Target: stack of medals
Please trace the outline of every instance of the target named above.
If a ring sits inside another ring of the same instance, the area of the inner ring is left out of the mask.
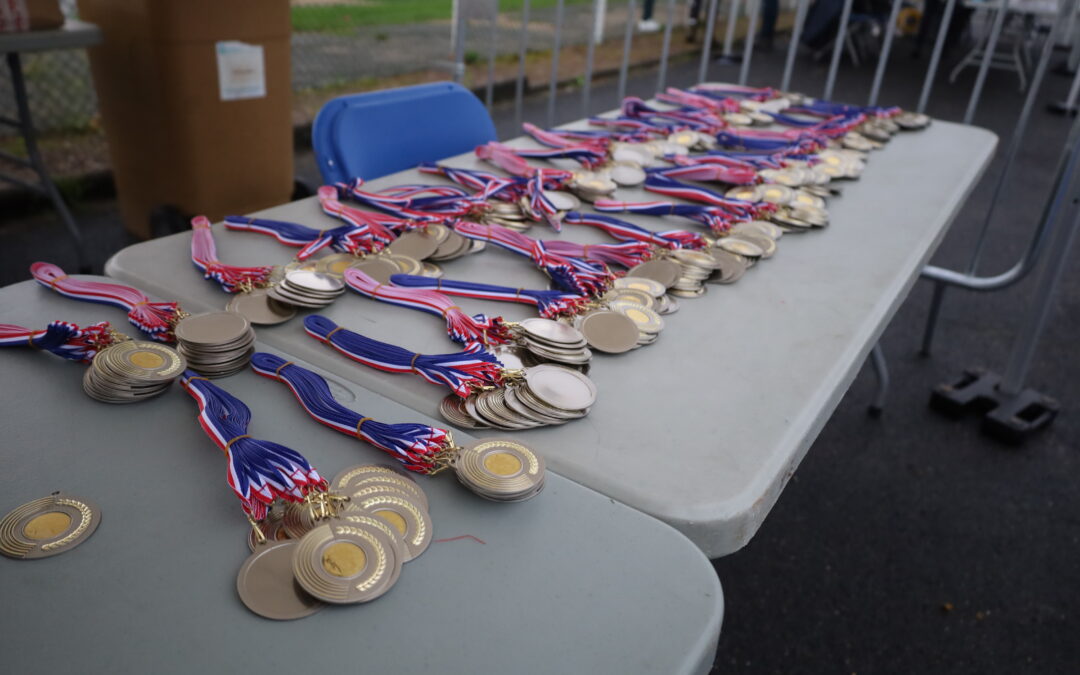
[[[667,287],[652,279],[641,277],[627,276],[614,280],[612,288],[604,295],[605,301],[609,306],[613,305],[617,306],[625,302],[634,302],[650,309],[660,315],[672,314],[680,309],[679,301],[667,295]]]
[[[726,192],[725,196],[750,201],[762,201],[774,204],[779,208],[770,216],[771,220],[791,231],[797,231],[828,226],[829,221],[824,199],[820,196],[802,189],[798,189],[779,184],[762,184],[754,186],[740,186]]]
[[[515,373],[508,373],[506,386],[491,388],[483,388],[464,399],[452,394],[440,402],[440,414],[450,422],[464,428],[495,428],[505,430],[521,430],[551,425],[558,425],[586,416],[596,399],[597,388],[589,378],[578,371],[552,364],[540,364]]]
[[[482,251],[486,246],[483,242],[466,238],[447,226],[439,224],[432,224],[427,227],[428,232],[434,235],[438,242],[438,247],[431,255],[427,256],[428,260],[438,262],[447,261],[462,257],[468,254]],[[517,206],[510,204],[516,213],[520,216],[520,212]],[[425,276],[435,277],[440,275],[421,273]],[[495,202],[495,204],[507,204],[504,202]],[[426,261],[423,265],[431,265]]]
[[[316,309],[327,306],[345,291],[345,285],[340,278],[324,273],[303,268],[301,269],[287,269],[283,279],[268,291],[270,297],[284,304],[299,307]]]
[[[38,559],[64,553],[73,549],[91,536],[100,524],[101,512],[97,506],[86,500],[57,492],[47,497],[21,505],[6,515],[0,522],[0,554],[17,559]]]
[[[528,231],[532,226],[531,222],[525,215],[521,206],[517,202],[496,201],[489,202],[489,209],[484,215],[480,222],[499,225],[518,232]],[[522,198],[527,200],[527,196]]]
[[[583,335],[576,328],[561,322],[544,318],[527,318],[513,325],[519,345],[530,355],[537,357],[540,362],[552,362],[576,368],[587,368],[591,360],[592,354]],[[515,366],[503,362],[509,369]]]
[[[224,311],[189,316],[178,323],[175,330],[179,353],[187,360],[188,367],[207,377],[226,377],[246,368],[254,351],[255,335],[247,318],[236,312]]]
[[[157,343],[140,341],[124,341],[112,345],[97,353],[84,375],[83,386],[85,393],[98,401],[117,404],[138,402],[159,395],[168,389],[171,384],[186,368],[185,358],[172,348]]]
[[[614,167],[609,171],[577,171],[568,186],[581,200],[591,203],[599,199],[610,198],[621,184],[614,179],[615,169]],[[633,166],[628,168],[620,168],[619,175],[626,177],[626,171],[632,172],[636,171],[640,172],[644,182],[644,171],[639,167]],[[632,177],[636,178],[637,174],[635,172]]]
[[[638,346],[643,346],[655,342],[665,325],[659,309],[663,300],[668,300],[664,288],[657,283],[646,279],[638,280],[645,282],[650,288],[634,287],[627,285],[627,280],[633,283],[633,278],[625,277],[615,282],[623,282],[609,289],[601,299],[608,308],[629,318],[635,323],[639,331]],[[677,310],[669,299],[665,304],[667,314]],[[659,299],[654,293],[659,290]]]
[[[270,295],[269,290],[260,288],[247,292],[236,293],[226,307],[226,311],[240,314],[256,325],[276,325],[289,320],[296,315],[296,309],[275,299]]]
[[[462,484],[480,496],[493,501],[506,502],[517,502],[529,499],[539,493],[544,487],[545,468],[543,459],[525,446],[510,440],[496,439],[471,443],[461,448],[454,461],[455,473]]]

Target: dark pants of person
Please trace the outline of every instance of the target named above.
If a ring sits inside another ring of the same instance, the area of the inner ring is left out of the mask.
[[[760,38],[770,41],[773,39],[778,16],[779,6],[779,0],[762,0],[761,21],[761,25],[759,35]]]
[[[655,2],[655,0],[644,0],[643,3],[642,16],[642,20],[645,21],[651,20],[653,13]]]

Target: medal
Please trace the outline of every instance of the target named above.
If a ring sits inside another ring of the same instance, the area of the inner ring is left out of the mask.
[[[0,519],[0,554],[17,559],[32,559],[54,556],[71,550],[82,543],[92,535],[100,523],[101,515],[99,507],[86,500],[57,492],[47,497],[21,505]]]
[[[223,377],[238,372],[246,367],[254,350],[255,335],[248,320],[239,313],[224,311],[189,316],[179,322],[176,327],[177,350],[186,360],[189,368],[207,377]]]

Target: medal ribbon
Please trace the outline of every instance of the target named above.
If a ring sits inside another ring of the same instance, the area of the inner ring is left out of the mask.
[[[226,454],[228,465],[227,482],[240,500],[244,511],[256,521],[265,518],[268,506],[277,498],[300,503],[309,492],[325,492],[327,483],[302,455],[294,450],[274,442],[252,438],[248,433],[252,412],[243,402],[191,370],[186,370],[181,379],[182,386],[197,401],[199,408],[199,424],[215,444]]]
[[[498,199],[506,201],[514,201],[522,191],[519,179],[509,178],[478,170],[462,169],[437,165],[432,163],[423,163],[417,167],[421,173],[444,176],[459,185],[476,191],[478,197],[485,199]]]
[[[547,318],[573,312],[589,301],[587,297],[555,290],[534,290],[479,283],[434,278],[405,274],[393,274],[390,279],[396,286],[436,290],[449,295],[496,301],[514,302],[531,305],[537,308],[540,316]]]
[[[706,132],[726,127],[728,124],[709,109],[683,106],[675,110],[661,110],[651,107],[638,97],[626,97],[623,102],[621,108],[622,115],[627,118],[649,120],[656,118],[672,121],[676,127],[689,128]]]
[[[214,279],[227,293],[236,293],[267,285],[273,270],[273,266],[245,267],[226,265],[218,260],[210,222],[205,216],[198,216],[192,220],[192,229],[191,258],[196,267],[202,271],[205,279]]]
[[[38,262],[31,265],[30,271],[35,280],[44,286],[72,299],[115,306],[127,311],[129,321],[152,340],[163,342],[175,341],[172,332],[175,322],[179,320],[181,310],[177,302],[151,302],[147,296],[137,289],[117,284],[76,280],[70,277],[59,267],[50,263]]]
[[[360,203],[389,213],[405,221],[442,222],[449,218],[467,214],[475,209],[479,199],[458,194],[419,196],[423,193],[416,190],[417,186],[409,186],[403,195],[366,192],[360,188],[365,182],[358,177],[347,185],[338,185],[340,194]]]
[[[708,204],[723,210],[736,220],[752,220],[761,215],[772,213],[775,209],[774,205],[764,202],[751,202],[743,200],[728,198],[717,192],[701,187],[680,182],[659,174],[649,174],[644,185],[646,190],[671,197]]]
[[[559,255],[548,249],[546,243],[497,225],[487,225],[465,221],[460,221],[455,228],[458,233],[468,238],[489,242],[517,254],[529,258],[549,276],[556,287],[567,293],[588,296],[594,296],[603,293],[615,276],[604,265],[580,259]]]
[[[500,344],[510,341],[511,334],[501,317],[488,317],[482,314],[469,316],[448,297],[435,291],[404,288],[380,284],[368,275],[357,269],[348,268],[344,275],[347,285],[359,294],[391,304],[419,310],[442,317],[446,322],[448,335],[454,341],[467,346],[474,344]]]
[[[431,355],[415,353],[401,347],[378,341],[340,327],[327,317],[319,315],[310,315],[304,319],[305,330],[309,335],[356,362],[382,371],[400,374],[414,373],[434,384],[445,386],[462,398],[466,397],[478,387],[498,385],[502,378],[502,364],[479,343],[473,343],[461,352]]]
[[[366,236],[370,236],[377,243],[373,244],[373,250],[380,250],[396,238],[395,232],[386,225],[390,224],[394,225],[401,229],[409,229],[406,221],[396,218],[389,218],[383,214],[378,214],[349,207],[340,202],[338,188],[333,186],[321,186],[317,192],[321,208],[325,214],[343,221],[355,227]]]
[[[303,249],[295,256],[300,260],[305,260],[328,246],[336,251],[359,256],[382,249],[382,244],[372,238],[367,228],[359,228],[349,223],[327,230],[319,230],[290,222],[251,218],[239,216],[226,216],[224,222],[226,229],[234,231],[247,231],[269,235],[286,245]]]
[[[568,148],[572,149],[587,148],[602,153],[605,157],[611,140],[605,136],[582,136],[573,132],[566,132],[562,130],[545,130],[525,121],[522,126],[525,133],[541,144],[551,148]]]
[[[709,110],[719,114],[739,112],[740,108],[738,101],[730,98],[714,98],[673,87],[669,87],[666,91],[656,94],[656,99],[667,103],[694,107]]]
[[[65,359],[88,363],[95,357],[97,353],[114,342],[112,331],[109,322],[100,322],[81,328],[76,324],[64,321],[53,321],[43,330],[34,330],[11,324],[0,324],[0,347],[29,347],[50,352]]]
[[[771,87],[758,88],[741,85],[719,84],[706,84],[698,84],[690,89],[689,92],[714,98],[721,98],[738,97],[763,102],[778,97],[779,92]]]
[[[678,216],[690,219],[707,227],[715,233],[723,233],[730,229],[732,222],[731,214],[717,207],[697,204],[677,204],[673,202],[657,201],[630,203],[611,200],[597,200],[592,204],[596,210],[604,212],[628,212],[646,215],[665,216]],[[657,236],[685,232],[680,230],[673,230],[665,233],[653,233]],[[701,237],[693,233],[687,232],[686,235]],[[571,222],[568,215],[564,222]],[[695,246],[683,246],[687,248],[698,248]]]
[[[570,241],[562,240],[546,240],[541,242],[547,251],[569,259],[579,259],[601,263],[605,265],[618,265],[628,269],[633,267],[651,258],[653,253],[653,247],[648,243],[637,241],[627,241],[617,244],[593,244],[585,245]]]
[[[682,179],[743,185],[755,184],[759,181],[756,170],[751,166],[731,166],[724,162],[678,162],[674,159],[681,156],[675,155],[670,158],[664,157],[676,162],[677,166],[647,169],[647,174],[654,175],[660,175],[674,179]]]
[[[672,230],[660,232],[654,232],[629,222],[609,216],[574,211],[566,213],[562,222],[569,224],[585,225],[601,229],[620,241],[633,241],[660,246],[669,249],[687,248],[694,249],[704,248],[707,243],[701,234],[684,230]],[[599,204],[615,204],[623,206],[631,206],[621,202],[611,202],[607,200],[598,200],[593,206],[599,210],[632,210],[627,208],[611,209],[600,208]],[[659,215],[665,215],[667,211],[660,211]]]
[[[419,473],[432,473],[436,468],[437,455],[448,447],[451,438],[446,430],[416,423],[385,424],[347,408],[335,400],[325,379],[312,371],[268,353],[258,352],[252,355],[252,368],[257,374],[286,384],[300,404],[312,418],[330,428],[349,436],[358,438],[388,453],[410,470]]]

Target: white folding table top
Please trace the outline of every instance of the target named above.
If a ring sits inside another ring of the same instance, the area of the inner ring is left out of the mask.
[[[692,543],[669,526],[550,472],[544,492],[521,504],[496,504],[471,495],[450,475],[417,478],[429,496],[436,540],[420,558],[407,564],[395,588],[370,604],[332,607],[300,621],[274,622],[249,613],[236,596],[235,575],[247,555],[248,525],[227,483],[224,457],[198,426],[196,404],[177,384],[159,398],[133,405],[107,405],[92,400],[81,391],[82,365],[28,349],[0,349],[0,377],[5,389],[0,430],[0,513],[58,490],[96,502],[103,512],[100,528],[76,549],[52,558],[24,561],[0,557],[0,646],[9,672],[239,672],[268,667],[285,672],[491,673],[708,672],[713,662],[723,611],[721,589],[712,565]],[[383,452],[312,422],[284,386],[246,371],[215,382],[247,403],[253,412],[251,434],[298,449],[327,477],[353,464],[390,461]],[[118,309],[68,300],[29,281],[0,289],[0,321],[36,328],[58,318],[82,324],[106,319],[123,332],[137,334]],[[431,419],[326,372],[343,403],[382,421],[432,423]]]
[[[750,540],[850,383],[991,158],[997,139],[990,131],[937,120],[923,131],[898,134],[883,150],[873,153],[862,179],[843,185],[843,195],[828,201],[832,225],[822,231],[785,235],[774,258],[761,262],[733,286],[711,286],[703,298],[684,300],[655,344],[622,356],[596,355],[590,375],[599,387],[599,399],[587,418],[563,426],[518,432],[518,437],[536,447],[559,473],[676,526],[713,558],[736,551]],[[189,312],[223,308],[229,297],[194,269],[189,258],[190,234],[184,233],[124,248],[108,262],[106,273],[161,296],[180,300]],[[300,320],[259,330],[260,339],[434,417],[444,390],[415,377],[382,373],[353,363],[305,334]],[[351,330],[426,354],[457,351],[437,317],[367,299],[351,291],[321,312]],[[490,245],[488,251],[444,264],[446,278],[545,289],[548,279],[526,260]],[[214,226],[220,260],[237,265],[284,264],[296,253],[268,236],[229,231]],[[314,197],[252,214],[326,229],[341,223],[322,214]],[[467,313],[483,312],[517,320],[534,314],[529,306],[457,298]],[[442,178],[407,171],[370,182],[370,190],[402,183],[442,183]],[[614,214],[655,230],[697,227],[688,220]],[[585,243],[611,242],[605,233],[567,224],[561,237]],[[467,154],[446,160],[447,166],[490,168]],[[616,198],[633,201],[657,198],[641,189],[620,189]],[[537,224],[528,233],[536,238],[557,238],[550,228]],[[537,147],[530,139],[515,139],[511,145]]]

